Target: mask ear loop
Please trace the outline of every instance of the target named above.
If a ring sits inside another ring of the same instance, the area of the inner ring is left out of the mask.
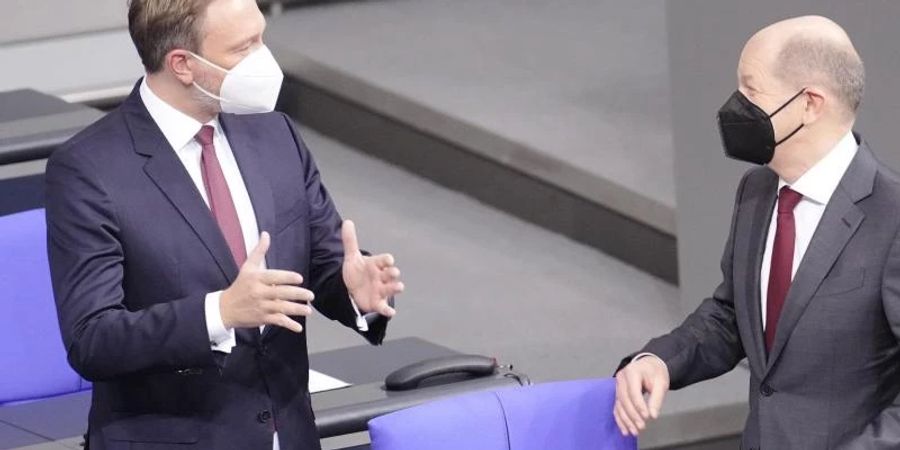
[[[780,107],[773,112],[769,117],[770,119],[773,117],[789,105],[796,99],[801,95],[805,93],[806,89],[807,88],[803,88],[796,94],[787,101]],[[785,137],[775,143],[775,147],[776,147],[791,138],[803,128],[806,125],[802,123],[799,126]]]
[[[776,147],[786,141],[792,137],[804,127],[806,125],[801,123],[795,130],[782,139],[778,141],[775,143],[775,147]]]
[[[194,80],[193,86],[203,93],[211,98],[220,102],[220,103],[229,101],[222,97],[214,94],[205,89],[198,83]],[[191,51],[188,51],[191,55],[209,66],[219,70],[223,72],[227,75],[230,71],[225,69],[195,53]]]
[[[769,116],[770,120],[773,117],[785,108],[806,91],[806,88],[803,88],[796,94],[787,101],[781,106],[777,109],[771,114]]]
[[[229,71],[214,63],[191,51],[188,51],[191,55],[209,66],[219,70],[227,74]]]
[[[222,102],[227,102],[227,100],[217,95],[213,94],[201,86],[195,81],[193,84],[193,86],[204,94],[215,100]]]

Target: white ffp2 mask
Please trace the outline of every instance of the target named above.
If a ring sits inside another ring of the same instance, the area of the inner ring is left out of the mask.
[[[284,76],[282,70],[267,46],[262,46],[249,54],[229,71],[192,52],[193,56],[211,67],[218,69],[226,74],[222,83],[219,95],[212,94],[194,81],[194,86],[207,96],[219,101],[222,111],[226,113],[243,114],[250,114],[270,112],[274,110],[281,88]]]

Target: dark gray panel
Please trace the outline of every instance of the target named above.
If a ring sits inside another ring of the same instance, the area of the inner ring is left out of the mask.
[[[0,420],[49,439],[54,440],[64,439],[81,435],[87,430],[87,416],[90,406],[90,392],[83,392],[17,405],[0,408]]]
[[[19,447],[28,446],[46,442],[48,441],[42,437],[26,431],[18,427],[13,426],[4,422],[0,421],[0,449],[13,449]]]
[[[356,148],[528,221],[596,248],[616,258],[672,283],[677,283],[678,275],[675,237],[504,165],[479,156],[473,152],[389,118],[351,101],[344,99],[299,80],[291,78],[286,81],[280,107],[305,125]]]

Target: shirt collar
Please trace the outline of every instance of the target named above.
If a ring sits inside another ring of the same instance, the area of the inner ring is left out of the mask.
[[[852,132],[848,132],[829,153],[808,170],[794,183],[790,185],[791,189],[801,194],[805,198],[822,205],[827,204],[857,152],[858,146]],[[789,184],[785,181],[779,180],[779,189]]]
[[[150,115],[162,132],[168,142],[176,152],[186,147],[195,137],[200,130],[203,124],[167,103],[152,91],[144,77],[139,90],[141,98]],[[213,126],[217,135],[220,131],[216,118],[205,125]]]

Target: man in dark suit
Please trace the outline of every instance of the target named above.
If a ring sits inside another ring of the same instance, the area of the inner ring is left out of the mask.
[[[728,372],[746,357],[750,367],[750,411],[742,439],[742,449],[900,449],[900,233],[900,179],[876,160],[864,142],[851,132],[864,87],[863,65],[847,34],[838,25],[823,17],[803,17],[776,23],[753,36],[743,50],[738,67],[738,90],[719,111],[719,125],[726,153],[734,158],[766,166],[748,170],[738,186],[730,233],[721,262],[723,282],[677,329],[648,343],[640,352],[623,360],[617,373],[616,419],[623,433],[637,435],[659,412],[665,393]]]
[[[129,30],[148,73],[121,106],[70,140],[51,156],[46,170],[49,258],[61,329],[71,365],[94,385],[89,422],[89,444],[92,449],[163,448],[241,449],[319,449],[308,387],[308,359],[304,321],[313,308],[355,330],[376,346],[384,339],[388,318],[395,314],[390,300],[403,289],[392,255],[367,256],[359,250],[354,225],[341,220],[310,154],[288,117],[272,112],[283,74],[261,40],[266,21],[253,0],[131,0],[129,7]]]

